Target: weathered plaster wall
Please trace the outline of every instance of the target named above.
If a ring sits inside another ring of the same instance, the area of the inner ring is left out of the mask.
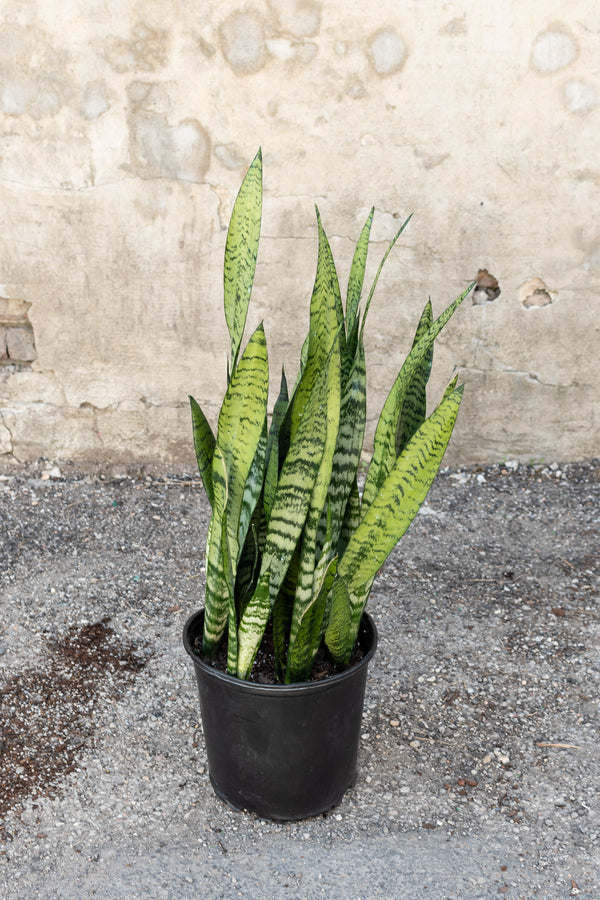
[[[222,254],[229,211],[246,166],[261,144],[265,162],[263,237],[249,326],[266,317],[274,383],[283,358],[293,372],[305,328],[316,253],[313,203],[317,201],[345,284],[352,248],[371,203],[377,207],[371,272],[402,218],[415,211],[409,230],[388,262],[371,315],[367,345],[371,428],[427,295],[438,312],[483,268],[498,280],[500,292],[482,290],[460,310],[440,341],[431,391],[434,400],[456,364],[468,386],[450,458],[453,462],[511,458],[582,458],[600,453],[600,204],[600,7],[592,0],[505,2],[318,2],[314,0],[250,0],[249,4],[188,0],[84,0],[14,0],[0,9],[0,455],[18,460],[37,457],[190,460],[187,393],[195,394],[214,419],[224,383],[227,342],[222,312]]]

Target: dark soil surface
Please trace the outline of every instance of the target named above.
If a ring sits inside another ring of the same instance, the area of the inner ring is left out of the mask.
[[[429,898],[600,898],[600,462],[548,466],[502,465],[441,473],[415,522],[376,580],[368,608],[379,630],[379,647],[369,670],[357,784],[331,814],[300,823],[273,823],[227,809],[214,795],[210,785],[192,667],[180,641],[184,620],[202,605],[204,547],[209,511],[196,475],[103,468],[87,472],[68,463],[41,463],[0,470],[0,895],[7,898],[254,897]]]
[[[261,644],[257,652],[248,680],[255,683],[272,685],[283,682],[278,678],[272,629],[268,626]],[[343,667],[337,667],[328,656],[325,646],[323,644],[317,652],[308,681],[314,682],[329,678],[343,671]],[[208,665],[223,673],[227,673],[227,640],[222,641],[214,657],[207,657],[202,652],[202,639],[200,635],[194,642],[194,652]],[[349,664],[349,668],[364,658],[364,654],[362,646],[358,643],[353,652]]]

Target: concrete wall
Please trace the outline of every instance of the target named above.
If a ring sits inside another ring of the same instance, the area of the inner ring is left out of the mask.
[[[229,212],[246,167],[261,144],[266,168],[263,234],[249,327],[265,317],[274,387],[284,358],[293,377],[304,331],[317,251],[313,202],[319,205],[345,287],[352,248],[371,204],[377,206],[371,273],[403,217],[414,211],[414,218],[383,273],[368,332],[370,431],[428,295],[437,313],[481,270],[487,270],[474,300],[460,310],[440,341],[432,383],[433,401],[456,366],[468,386],[449,461],[585,458],[600,453],[600,152],[600,6],[594,0],[402,1],[336,3],[313,0],[250,0],[249,4],[201,0],[70,0],[13,0],[0,8],[0,453],[7,459],[48,458],[191,461],[187,393],[195,395],[215,421],[224,382],[228,343],[222,312],[222,257]]]

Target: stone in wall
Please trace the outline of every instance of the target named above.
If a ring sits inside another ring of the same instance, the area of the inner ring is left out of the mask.
[[[30,365],[37,357],[33,329],[28,317],[28,311],[30,304],[21,300],[0,297],[0,365]]]

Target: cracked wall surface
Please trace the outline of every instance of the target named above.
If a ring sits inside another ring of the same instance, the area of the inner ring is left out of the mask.
[[[440,338],[430,387],[432,404],[455,369],[466,383],[465,398],[448,459],[456,463],[516,458],[577,459],[600,455],[600,259],[598,130],[600,126],[600,12],[593,0],[491,4],[453,0],[424,11],[422,1],[328,4],[314,0],[257,0],[236,4],[124,0],[120,4],[13,0],[0,13],[0,459],[38,458],[192,461],[187,394],[196,395],[214,424],[225,383],[228,342],[222,310],[222,261],[227,221],[245,168],[261,145],[266,170],[262,241],[247,331],[265,319],[273,382],[282,362],[293,379],[306,326],[317,248],[314,203],[318,203],[345,289],[353,247],[370,207],[376,205],[370,276],[399,224],[412,211],[413,219],[387,263],[371,310],[366,339],[369,407],[368,440],[427,296],[437,313],[473,279],[478,287]]]

